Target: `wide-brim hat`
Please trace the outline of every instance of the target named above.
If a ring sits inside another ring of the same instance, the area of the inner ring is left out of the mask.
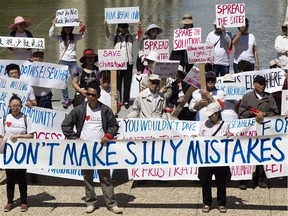
[[[186,70],[185,72],[183,67],[184,66],[180,65],[178,67],[178,72],[179,72],[186,76],[187,74]]]
[[[213,114],[218,112],[221,111],[221,107],[219,103],[218,102],[214,102],[212,103],[211,103],[208,105],[205,113],[207,117],[208,115],[208,117],[212,115],[213,115]]]
[[[16,18],[15,16],[14,23],[10,25],[9,25],[8,29],[11,30],[15,30],[17,25],[21,23],[24,23],[25,25],[24,29],[25,28],[28,27],[32,25],[32,20],[30,19],[26,19],[26,20],[21,16],[17,16]]]
[[[96,53],[95,54],[93,49],[86,49],[85,51],[84,49],[83,55],[80,59],[81,64],[82,63],[85,63],[86,59],[86,58],[90,58],[94,57],[94,62],[97,62],[98,60],[98,56]]]
[[[145,59],[146,60],[150,60],[155,62],[158,61],[159,57],[159,53],[155,52],[157,51],[152,50]]]
[[[235,82],[235,80],[233,74],[228,73],[229,74],[225,74],[223,77],[223,82]]]
[[[285,65],[283,64],[281,64],[278,59],[273,59],[275,60],[271,60],[270,63],[270,67],[276,65],[281,68]]]
[[[188,14],[184,14],[182,19],[183,20],[179,22],[182,24],[193,24],[194,22],[192,15],[187,13]]]
[[[145,35],[149,35],[148,34],[150,30],[155,28],[156,30],[157,28],[157,34],[159,34],[163,32],[163,31],[158,25],[154,24],[150,24],[147,28],[145,32],[144,33]]]

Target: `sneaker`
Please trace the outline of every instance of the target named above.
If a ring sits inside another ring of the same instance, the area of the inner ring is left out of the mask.
[[[89,205],[88,207],[87,205],[86,212],[87,213],[93,213],[95,209],[94,205]]]
[[[8,212],[12,210],[13,206],[13,204],[12,203],[8,203],[4,208],[4,212]]]
[[[219,206],[219,212],[222,213],[226,213],[227,211],[226,207],[224,206]]]
[[[210,210],[210,206],[206,205],[204,205],[202,209],[203,214],[204,213],[208,213]]]
[[[118,207],[119,206],[115,206],[111,208],[108,210],[116,214],[122,214],[123,213],[123,209]]]
[[[240,190],[246,190],[247,189],[247,185],[245,184],[240,184],[239,187]]]
[[[130,106],[128,102],[125,102],[124,105],[125,108],[128,109],[129,109]]]
[[[28,210],[28,205],[26,204],[21,204],[20,211],[23,212],[27,212]]]
[[[63,104],[63,108],[66,109],[71,105],[71,102],[69,98],[68,99],[64,99],[62,103]]]

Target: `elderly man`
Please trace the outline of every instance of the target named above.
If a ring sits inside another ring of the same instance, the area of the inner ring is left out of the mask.
[[[256,117],[256,121],[259,123],[263,122],[264,117],[278,115],[278,109],[275,101],[272,95],[266,92],[265,93],[266,83],[267,82],[265,78],[257,74],[253,81],[254,91],[246,93],[243,97],[239,109],[239,119]],[[256,168],[256,172],[254,177],[255,183],[257,183],[260,188],[266,188],[267,186],[264,181],[266,177],[263,166],[259,164]],[[243,190],[247,190],[247,181],[240,181],[239,189]]]

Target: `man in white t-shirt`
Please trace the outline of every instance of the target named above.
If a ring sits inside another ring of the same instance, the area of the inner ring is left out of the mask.
[[[79,139],[89,141],[101,140],[101,145],[106,145],[110,139],[117,135],[117,133],[119,126],[111,108],[98,101],[101,91],[99,82],[95,82],[87,84],[87,101],[85,101],[81,104],[75,107],[66,117],[61,125],[63,133],[67,139]],[[114,213],[118,214],[122,213],[122,209],[118,207],[115,199],[114,190],[112,183],[109,169],[99,169],[98,173],[105,203],[108,209]],[[92,213],[96,207],[97,198],[94,189],[94,185],[93,178],[94,170],[81,170],[84,177],[87,210],[86,208],[86,213]],[[76,128],[76,132],[74,131],[74,127]]]
[[[229,73],[230,62],[229,57],[229,50],[228,52],[230,45],[232,36],[230,32],[226,32],[225,28],[223,25],[220,29],[216,27],[216,22],[214,22],[214,28],[215,30],[209,33],[206,39],[206,43],[212,44],[214,47],[215,54],[212,69],[213,72],[215,72],[217,77],[220,76],[224,76],[224,75]]]
[[[15,64],[8,64],[5,69],[8,76],[8,77],[18,79],[20,79],[20,70],[19,65]],[[33,88],[29,85],[28,84],[28,88],[27,101],[25,105],[26,106],[29,108],[31,108],[31,106],[37,106],[37,103]]]

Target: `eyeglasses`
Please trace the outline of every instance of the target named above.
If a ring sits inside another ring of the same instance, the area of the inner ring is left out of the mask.
[[[14,109],[15,108],[21,108],[23,106],[21,105],[11,105],[10,107]]]
[[[160,85],[160,81],[152,80],[150,80],[151,84],[154,85]]]
[[[98,95],[96,94],[90,93],[86,93],[87,97],[89,96],[96,97]]]

